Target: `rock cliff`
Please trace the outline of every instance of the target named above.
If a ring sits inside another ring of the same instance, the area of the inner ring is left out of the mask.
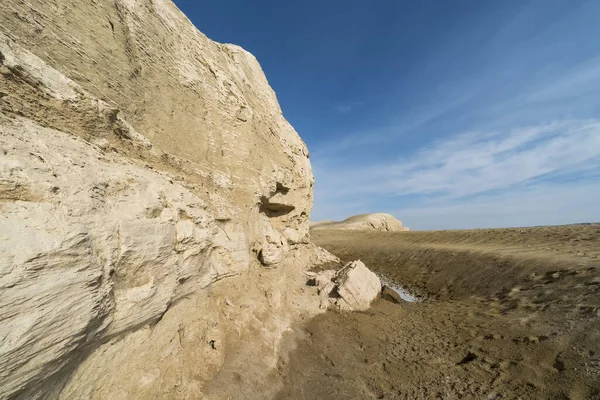
[[[262,394],[251,382],[266,382],[268,370],[276,365],[279,340],[295,320],[318,312],[319,301],[305,285],[304,272],[322,256],[308,240],[313,181],[307,148],[285,118],[256,58],[238,46],[213,42],[197,30],[170,0],[61,1],[5,0],[0,10],[0,339],[0,398],[156,398],[245,397],[244,386],[254,396]],[[219,384],[244,379],[242,388]]]

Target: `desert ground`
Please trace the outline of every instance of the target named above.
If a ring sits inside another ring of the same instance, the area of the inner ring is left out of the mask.
[[[390,214],[380,212],[310,225],[315,183],[308,147],[288,121],[258,60],[293,56],[294,49],[269,56],[270,45],[255,56],[238,46],[209,40],[171,0],[2,0],[0,7],[0,399],[100,400],[225,399],[600,399],[600,225],[442,232],[411,232]],[[539,134],[517,144],[516,151],[542,143],[541,151],[565,135],[579,132],[579,149],[596,145],[597,122],[557,119],[556,132],[540,124]],[[251,23],[238,25],[224,7],[225,24],[211,24],[231,31],[234,42],[243,25],[266,39],[279,35],[252,15],[235,11]],[[410,292],[422,301],[393,302],[381,297],[381,279]],[[305,49],[326,49],[330,23],[323,37],[313,34]],[[588,165],[567,145],[572,164],[556,164],[557,175],[570,165]],[[311,123],[318,124],[322,109],[314,107],[312,85],[306,98],[297,99],[317,110]],[[281,22],[269,3],[253,13]],[[506,126],[507,138],[490,136],[490,144],[512,142],[514,127]],[[306,36],[305,24],[291,24],[287,31]],[[331,73],[361,66],[342,61]],[[377,57],[366,57],[370,77],[379,73],[370,66]],[[196,16],[214,16],[203,4]],[[319,131],[307,142],[319,146]],[[472,141],[472,152],[480,152],[479,140]],[[333,85],[327,93],[342,101]],[[386,85],[386,77],[377,75],[377,85]],[[370,107],[379,125],[379,107]],[[339,139],[323,137],[323,145]],[[287,59],[279,79],[286,77]],[[286,25],[291,14],[283,7]],[[338,15],[340,7],[326,7]],[[338,137],[347,140],[345,128]]]
[[[278,373],[285,384],[277,398],[286,399],[600,399],[600,224],[579,225],[525,228],[406,232],[351,231],[321,229],[312,231],[311,240],[345,260],[360,259],[381,277],[421,297],[422,301],[397,304],[378,298],[369,311],[348,313],[329,311],[295,330],[296,347],[288,356],[280,360]]]

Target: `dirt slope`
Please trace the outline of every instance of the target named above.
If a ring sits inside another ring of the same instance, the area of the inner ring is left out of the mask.
[[[413,232],[360,232],[314,231],[312,240],[344,259],[361,258],[373,271],[428,297],[424,302],[397,305],[381,300],[367,313],[328,313],[315,318],[302,332],[305,336],[290,359],[280,361],[280,373],[286,382],[280,398],[475,399],[600,399],[600,224],[571,226],[460,231]]]

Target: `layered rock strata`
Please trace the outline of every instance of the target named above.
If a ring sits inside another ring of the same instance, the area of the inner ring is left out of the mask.
[[[255,359],[256,374],[245,373],[259,382],[262,372],[276,365],[278,341],[294,320],[318,312],[318,299],[311,297],[302,272],[320,259],[308,236],[313,180],[306,146],[286,120],[256,58],[238,46],[215,43],[198,31],[170,0],[74,1],[6,0],[0,10],[0,338],[0,398],[180,398],[221,397],[207,384],[235,373],[244,360]],[[231,344],[245,339],[254,345],[233,352]]]
[[[395,232],[402,231],[409,231],[409,227],[404,227],[401,221],[395,218],[393,215],[385,213],[373,213],[367,214],[356,215],[339,222],[329,220],[310,223],[311,229],[318,230],[353,230],[376,231],[391,231]]]

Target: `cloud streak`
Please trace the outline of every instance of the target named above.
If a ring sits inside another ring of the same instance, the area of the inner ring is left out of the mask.
[[[456,228],[580,222],[600,220],[600,162],[600,102],[597,93],[600,83],[600,61],[598,43],[594,39],[598,30],[593,17],[600,9],[597,3],[585,1],[568,7],[564,4],[533,3],[512,9],[499,20],[496,13],[487,15],[491,29],[477,23],[458,27],[445,37],[407,75],[400,75],[397,87],[392,80],[375,118],[343,134],[334,132],[311,152],[315,179],[314,219],[341,219],[353,214],[378,211],[391,212],[414,228]]]
[[[334,105],[334,109],[339,113],[342,114],[346,114],[351,112],[354,108],[354,104],[347,102],[338,102]]]
[[[456,198],[498,189],[504,189],[518,183],[560,171],[575,171],[591,163],[600,163],[600,121],[566,121],[542,126],[519,129],[510,132],[482,133],[467,133],[443,140],[421,150],[413,157],[390,164],[376,166],[377,183],[364,182],[358,187],[359,191],[369,193],[420,194],[429,195],[433,194]]]
[[[330,166],[316,164],[317,186],[317,197],[332,204],[348,202],[349,197],[353,199],[352,207],[348,207],[348,211],[356,210],[363,212],[377,210],[363,210],[359,204],[362,199],[363,205],[372,204],[374,198],[388,196],[401,203],[415,197],[431,211],[435,207],[445,207],[452,203],[453,209],[481,203],[481,197],[499,192],[512,198],[519,198],[519,192],[527,193],[528,187],[549,180],[545,187],[546,194],[553,187],[558,194],[563,183],[557,181],[566,180],[571,185],[579,179],[600,174],[600,120],[567,120],[542,125],[505,131],[460,133],[437,141],[418,150],[409,157],[365,166],[347,167],[340,172]],[[405,215],[415,215],[416,209],[403,208]],[[593,193],[600,195],[600,190]]]
[[[435,203],[427,205],[389,210],[394,214],[400,217],[406,225],[423,229],[446,229],[469,228],[502,227],[512,227],[589,222],[600,222],[600,210],[597,206],[600,195],[600,186],[597,179],[569,183],[532,185],[533,186],[477,198],[467,202]]]

